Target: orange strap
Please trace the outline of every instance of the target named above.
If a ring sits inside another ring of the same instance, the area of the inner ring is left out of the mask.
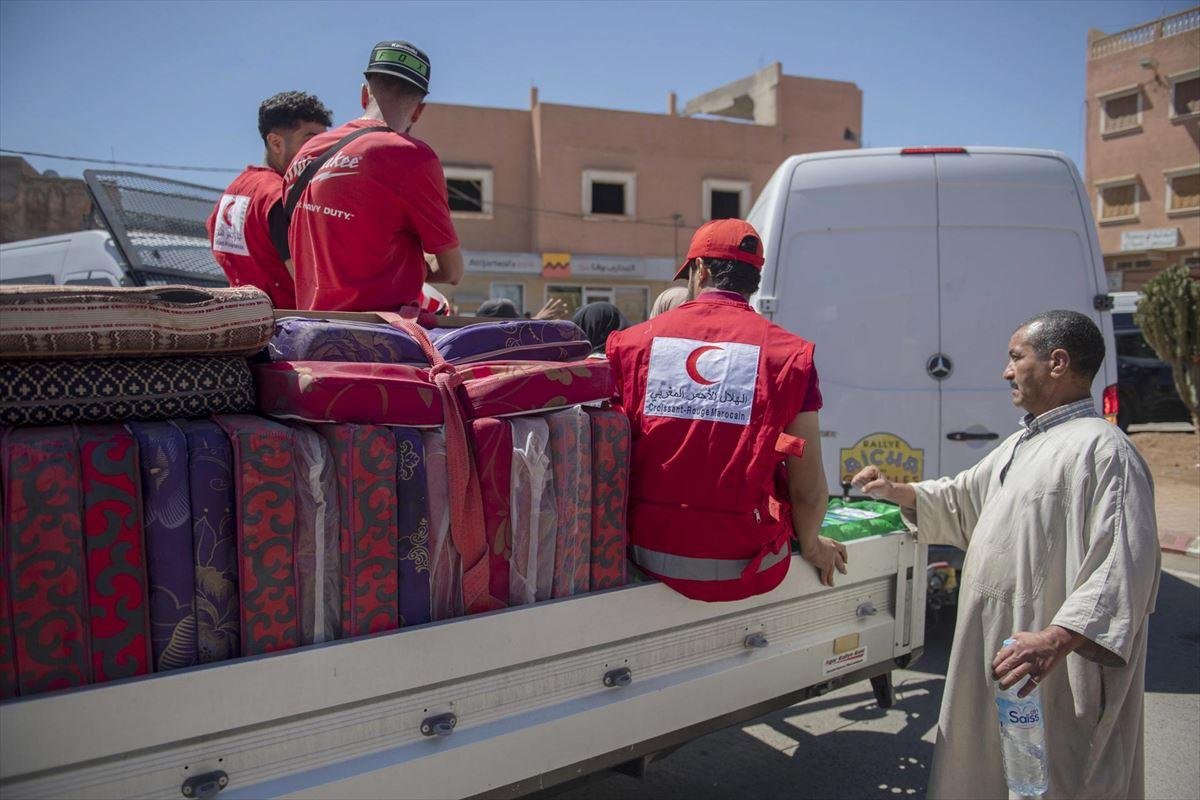
[[[480,485],[471,451],[458,390],[463,381],[454,366],[445,361],[424,330],[406,310],[402,313],[380,312],[379,316],[393,326],[413,336],[432,365],[428,374],[441,396],[444,415],[448,469],[451,538],[461,558],[463,574],[462,588],[465,611],[469,614],[504,607],[501,603],[490,595],[490,570]]]

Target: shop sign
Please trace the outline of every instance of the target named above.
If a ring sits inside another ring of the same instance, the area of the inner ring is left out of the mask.
[[[1179,228],[1165,228],[1122,232],[1120,242],[1120,251],[1139,251],[1153,249],[1163,249],[1177,247],[1179,242]]]
[[[623,278],[646,278],[646,264],[644,259],[632,257],[596,256],[575,256],[572,260],[571,268],[574,275],[582,277]]]
[[[572,277],[572,258],[570,253],[557,253],[547,252],[542,254],[541,271],[542,277],[548,279],[563,279]]]
[[[484,252],[467,252],[465,254],[465,269],[467,273],[489,273],[538,275],[542,270],[542,258],[536,253]]]
[[[923,467],[924,451],[913,447],[900,437],[886,432],[878,432],[863,437],[849,448],[841,448],[839,454],[842,480],[848,482],[859,471],[868,466],[876,466],[885,477],[894,482],[917,482],[923,480]]]

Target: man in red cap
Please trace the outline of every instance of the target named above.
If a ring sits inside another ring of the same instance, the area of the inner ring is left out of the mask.
[[[296,91],[275,94],[259,105],[258,128],[266,149],[264,166],[249,165],[226,189],[206,223],[214,258],[233,286],[253,285],[265,290],[276,308],[296,308],[294,281],[286,261],[286,246],[280,251],[277,241],[282,233],[286,245],[285,223],[283,217],[283,174],[294,157],[309,139],[326,131],[332,120],[330,112],[316,96]]]
[[[284,207],[292,214],[287,238],[295,269],[298,308],[306,310],[391,310],[422,303],[422,281],[455,284],[462,278],[463,258],[449,210],[445,177],[439,158],[430,146],[408,133],[424,110],[430,75],[429,57],[409,42],[382,42],[373,47],[361,92],[362,117],[312,139],[295,158],[285,175],[287,198]],[[427,262],[424,253],[434,254],[437,268]]]
[[[722,218],[699,228],[676,278],[687,276],[692,301],[608,338],[607,353],[616,383],[614,400],[630,418],[633,439],[629,520],[632,559],[645,571],[690,598],[711,601],[736,600],[770,591],[784,579],[790,563],[790,539],[798,535],[802,557],[816,568],[823,584],[832,586],[834,569],[846,573],[845,546],[818,535],[828,498],[820,451],[818,413],[821,402],[811,343],[766,320],[752,309],[747,300],[758,288],[764,259],[761,238],[749,222]]]

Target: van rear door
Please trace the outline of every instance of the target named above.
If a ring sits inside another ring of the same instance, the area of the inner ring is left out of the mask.
[[[766,311],[778,324],[812,341],[825,404],[821,412],[822,455],[831,492],[863,466],[875,463],[897,480],[917,480],[938,475],[939,385],[926,374],[925,363],[938,348],[937,197],[933,158],[900,159],[895,152],[795,159],[793,175],[774,191],[787,191],[785,204],[769,203],[751,213],[768,243],[763,295],[774,299]]]
[[[1071,309],[1088,315],[1103,329],[1100,313],[1093,308],[1093,297],[1104,290],[1097,284],[1084,207],[1072,168],[1059,156],[973,151],[968,153],[919,157],[936,163],[939,213],[938,240],[940,299],[940,350],[950,371],[941,377],[940,474],[952,475],[968,467],[1017,428],[1023,410],[1014,407],[1001,375],[1006,363],[1008,338],[1021,321],[1048,309]],[[1105,384],[1103,370],[1094,387],[1098,405]]]

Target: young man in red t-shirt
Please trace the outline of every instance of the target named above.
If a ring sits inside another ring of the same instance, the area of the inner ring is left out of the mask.
[[[312,139],[297,156],[285,175],[286,193],[314,159],[318,159],[349,134],[364,128],[383,127],[390,129],[367,133],[342,146],[313,176],[298,197],[288,231],[288,241],[295,268],[298,308],[308,310],[392,310],[419,303],[423,281],[456,284],[462,278],[463,259],[449,210],[445,176],[435,151],[408,133],[422,113],[429,83],[430,65],[427,55],[408,42],[382,42],[373,48],[361,93],[364,116]],[[436,256],[436,271],[426,262],[424,252]]]
[[[233,286],[253,285],[265,290],[276,308],[296,308],[295,289],[285,253],[281,254],[273,242],[287,226],[283,218],[283,172],[308,139],[327,130],[332,121],[330,111],[313,95],[291,91],[277,94],[263,102],[259,109],[259,131],[266,147],[265,166],[249,166],[228,186],[206,224],[214,256]]]

